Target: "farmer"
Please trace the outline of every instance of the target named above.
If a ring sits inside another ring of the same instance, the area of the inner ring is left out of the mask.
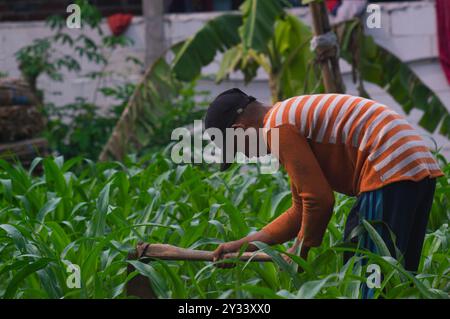
[[[371,100],[351,95],[333,94],[304,95],[287,99],[272,106],[266,106],[237,88],[220,93],[210,105],[205,120],[205,129],[218,128],[226,137],[227,128],[263,129],[265,142],[268,150],[277,143],[278,151],[275,155],[289,175],[292,195],[292,205],[289,209],[259,231],[238,240],[220,244],[214,252],[215,260],[220,260],[224,253],[237,252],[243,244],[248,244],[248,251],[257,249],[251,242],[260,241],[269,245],[280,244],[296,238],[295,243],[287,252],[294,254],[301,247],[300,256],[306,258],[310,248],[320,245],[333,211],[334,201],[333,191],[357,197],[357,201],[349,214],[344,231],[344,238],[355,243],[357,230],[353,231],[364,219],[372,223],[387,244],[392,256],[397,256],[391,234],[395,234],[395,245],[401,253],[406,270],[417,271],[436,182],[435,178],[444,175],[421,137],[404,118],[384,105]],[[360,247],[376,252],[375,246],[366,233],[360,233]],[[278,138],[272,141],[271,134],[277,128]],[[222,162],[221,170],[227,169],[231,163]],[[222,145],[223,156],[230,151]],[[236,147],[231,155],[234,159]]]

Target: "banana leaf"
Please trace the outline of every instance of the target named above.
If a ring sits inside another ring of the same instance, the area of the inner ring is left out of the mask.
[[[275,21],[284,13],[283,5],[287,5],[286,1],[247,0],[241,5],[240,10],[242,14],[242,18],[243,22],[241,27],[239,28],[239,32],[243,45],[244,52],[246,53],[248,49],[253,49],[258,52],[268,52],[267,44],[273,37]]]
[[[312,37],[312,32],[303,22],[293,15],[288,14],[285,18],[278,21],[275,28],[274,40],[274,47],[281,59],[281,65],[278,67],[279,71],[276,77],[278,84],[278,100],[282,100],[297,95],[324,92],[324,89],[320,82],[320,79],[314,71],[314,54],[310,49],[310,41]]]
[[[414,108],[424,112],[418,124],[432,134],[440,127],[439,133],[450,138],[450,115],[445,106],[439,98],[429,87],[425,85],[409,66],[403,62],[393,53],[377,44],[371,36],[363,34],[363,27],[360,19],[356,19],[337,25],[335,28],[340,43],[341,57],[353,65],[355,73],[359,75],[360,79],[377,85],[387,91],[401,106],[407,115]],[[367,95],[363,87],[361,95]]]
[[[243,72],[246,82],[251,81],[256,75],[257,70],[261,65],[269,75],[271,92],[274,100],[283,99],[293,95],[324,92],[319,76],[313,73],[314,57],[307,45],[312,32],[294,16],[282,14],[282,1],[269,4],[255,0],[247,0],[241,7],[242,15],[226,14],[211,20],[180,48],[173,49],[176,54],[171,67],[164,58],[159,59],[148,71],[134,93],[99,158],[104,160],[110,157],[121,160],[126,153],[137,150],[149,144],[158,122],[158,118],[167,111],[168,103],[176,96],[182,81],[191,81],[198,77],[203,67],[210,64],[218,52],[225,52],[216,80],[220,81],[227,77],[232,71],[239,70]],[[450,116],[444,105],[437,95],[421,81],[408,65],[386,49],[376,44],[372,37],[364,34],[360,20],[351,20],[334,27],[339,39],[341,56],[354,66],[354,79],[359,81],[360,96],[369,96],[364,89],[364,81],[374,83],[387,91],[402,107],[407,114],[414,108],[422,110],[423,115],[418,124],[433,133],[440,126],[440,133],[450,138]],[[260,28],[261,17],[265,17],[265,26]]]
[[[285,0],[270,1],[256,0],[247,0],[240,7],[241,14],[225,14],[211,20],[204,25],[193,37],[188,40],[175,57],[173,64],[173,70],[177,78],[183,81],[192,81],[200,74],[202,67],[209,65],[214,59],[218,52],[224,52],[225,61],[217,78],[218,82],[236,68],[243,72],[247,82],[255,76],[258,65],[248,57],[249,50],[265,53],[269,51],[268,44],[273,37],[275,23],[278,18],[284,14],[283,6],[289,5]],[[239,55],[240,59],[236,58],[235,54]],[[240,67],[236,67],[238,62]]]
[[[232,14],[225,14],[209,21],[191,38],[187,40],[174,59],[172,68],[175,75],[179,80],[186,81],[192,81],[200,74],[202,67],[210,64],[218,52],[222,52],[236,45],[240,42],[238,31],[239,26],[243,23],[240,15]]]

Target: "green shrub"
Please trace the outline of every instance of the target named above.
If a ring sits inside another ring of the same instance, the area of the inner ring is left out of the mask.
[[[45,167],[42,176],[33,177],[30,172],[0,160],[0,296],[15,298],[123,298],[126,280],[126,255],[139,241],[167,243],[190,248],[212,249],[220,242],[236,239],[261,227],[285,210],[290,204],[288,181],[282,171],[272,175],[260,175],[256,166],[251,166],[243,175],[237,166],[222,174],[192,165],[175,166],[165,154],[159,152],[144,160],[137,161],[131,156],[123,164],[116,162],[97,163],[79,158],[64,161],[62,157],[35,160],[34,164]],[[197,262],[153,262],[141,271],[158,283],[154,288],[159,297],[198,298],[360,298],[360,283],[366,280],[365,270],[357,260],[363,258],[380,265],[384,274],[383,289],[378,290],[374,297],[394,298],[447,297],[449,292],[449,264],[448,193],[449,169],[447,165],[447,176],[438,183],[437,200],[433,208],[431,228],[426,238],[419,273],[410,275],[394,258],[378,256],[364,252],[343,266],[342,251],[349,249],[342,242],[342,233],[345,220],[354,199],[337,194],[335,210],[322,246],[312,249],[307,262],[295,257],[294,261],[303,267],[304,272],[297,274],[293,266],[286,265],[279,255],[285,246],[268,248],[261,246],[276,259],[275,263],[239,263],[234,269],[217,269],[211,263]],[[77,264],[81,271],[81,288],[67,288],[68,264]],[[440,225],[434,224],[437,215]]]

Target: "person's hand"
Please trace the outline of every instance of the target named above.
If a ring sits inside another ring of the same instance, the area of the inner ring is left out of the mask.
[[[297,253],[298,245],[295,244],[285,251],[287,252],[287,253],[295,255]],[[283,255],[283,259],[289,264],[293,263],[292,262],[292,260],[288,255],[284,254]]]
[[[214,251],[213,254],[213,262],[217,262],[219,260],[223,259],[224,255],[228,253],[238,252],[243,244],[241,241],[232,241],[224,243],[220,244]],[[235,266],[235,264],[233,263],[219,263],[214,266],[221,268],[231,268]]]
[[[254,251],[259,248],[251,243],[259,241],[270,245],[276,244],[271,236],[263,231],[258,231],[239,240],[227,242],[219,245],[213,253],[213,261],[216,262],[221,259],[223,259],[224,255],[228,253],[234,253],[238,252],[244,244],[248,244],[245,251]],[[235,263],[218,263],[214,265],[221,268],[230,268],[235,266]]]
[[[294,244],[286,251],[288,253],[294,255],[298,254],[298,250],[300,245],[300,243],[297,239]],[[302,246],[301,249],[300,254],[299,252],[300,257],[306,260],[309,250],[309,248],[305,246]],[[291,262],[292,264],[292,259],[288,256],[289,255],[283,254],[283,257],[286,262],[290,264]]]

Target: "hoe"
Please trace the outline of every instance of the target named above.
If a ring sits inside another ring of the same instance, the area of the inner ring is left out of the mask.
[[[128,260],[138,260],[142,261],[161,260],[207,261],[213,262],[213,252],[211,251],[187,249],[167,244],[157,244],[139,243],[135,251],[129,253]],[[151,284],[148,278],[140,274],[138,274],[129,281],[128,282],[126,287],[127,295],[144,299],[155,299],[156,296],[151,287]],[[239,253],[229,253],[224,255],[224,259],[238,258],[242,261],[263,262],[267,262],[272,261],[271,257],[264,253],[259,253],[245,252],[240,255]],[[128,264],[127,272],[129,274],[136,269],[130,264]]]

